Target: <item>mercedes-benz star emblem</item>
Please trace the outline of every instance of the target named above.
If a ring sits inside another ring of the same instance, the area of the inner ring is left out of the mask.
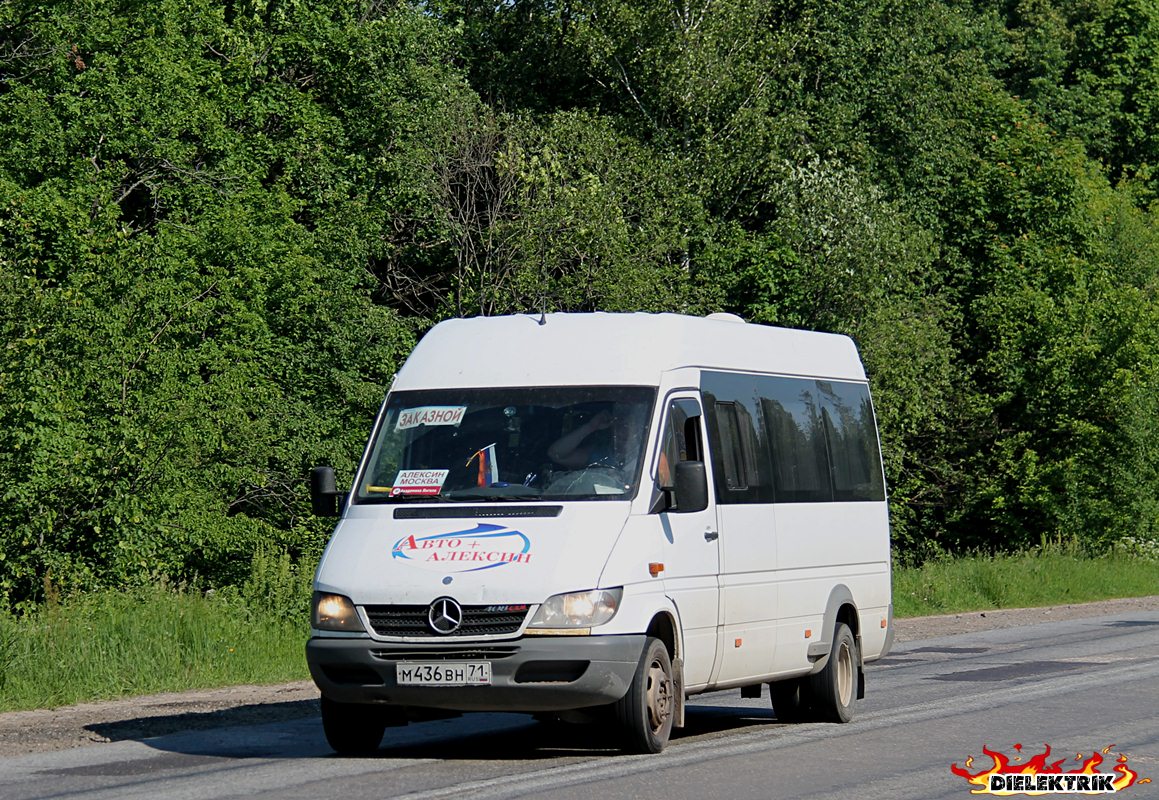
[[[453,599],[445,597],[435,600],[428,609],[428,622],[431,628],[437,633],[445,635],[453,633],[460,628],[463,618],[462,607]]]

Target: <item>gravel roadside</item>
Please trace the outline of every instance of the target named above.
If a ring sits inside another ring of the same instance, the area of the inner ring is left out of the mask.
[[[152,695],[42,710],[0,713],[0,756],[12,756],[129,739],[140,739],[188,730],[288,720],[318,714],[318,693],[312,682],[305,681],[271,686],[242,686]],[[1026,609],[1010,609],[902,619],[896,620],[896,641],[902,642],[984,630],[1159,609],[1159,595],[1144,597]]]

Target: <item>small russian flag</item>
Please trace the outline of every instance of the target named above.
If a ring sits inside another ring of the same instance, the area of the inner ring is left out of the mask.
[[[465,466],[470,466],[472,462],[478,459],[478,466],[477,487],[487,487],[498,482],[498,468],[497,464],[496,443],[493,443],[475,452],[467,462]]]

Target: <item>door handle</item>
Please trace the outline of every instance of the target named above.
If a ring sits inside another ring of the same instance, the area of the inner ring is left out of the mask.
[[[719,535],[718,531],[709,530],[704,533],[705,540],[710,542],[718,539]]]

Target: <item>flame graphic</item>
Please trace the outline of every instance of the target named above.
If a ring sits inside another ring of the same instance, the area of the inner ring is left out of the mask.
[[[1074,761],[1081,762],[1078,768],[1064,770],[1065,758],[1049,763],[1051,747],[1044,743],[1044,751],[1023,763],[1020,756],[1011,758],[1001,752],[982,747],[982,752],[993,760],[993,767],[977,772],[968,771],[975,759],[972,755],[967,758],[963,768],[954,763],[950,770],[976,787],[971,790],[971,794],[992,794],[1006,796],[1017,794],[1040,795],[1046,792],[991,792],[989,778],[995,774],[1072,774],[1089,775],[1098,774],[1098,768],[1115,745],[1110,745],[1084,759],[1082,752],[1076,755]],[[1119,753],[1112,771],[1120,775],[1112,783],[1116,792],[1137,783],[1142,784],[1151,782],[1149,778],[1139,778],[1138,774],[1127,766],[1127,757]],[[1016,744],[1012,746],[1016,752],[1021,753],[1022,745]]]

